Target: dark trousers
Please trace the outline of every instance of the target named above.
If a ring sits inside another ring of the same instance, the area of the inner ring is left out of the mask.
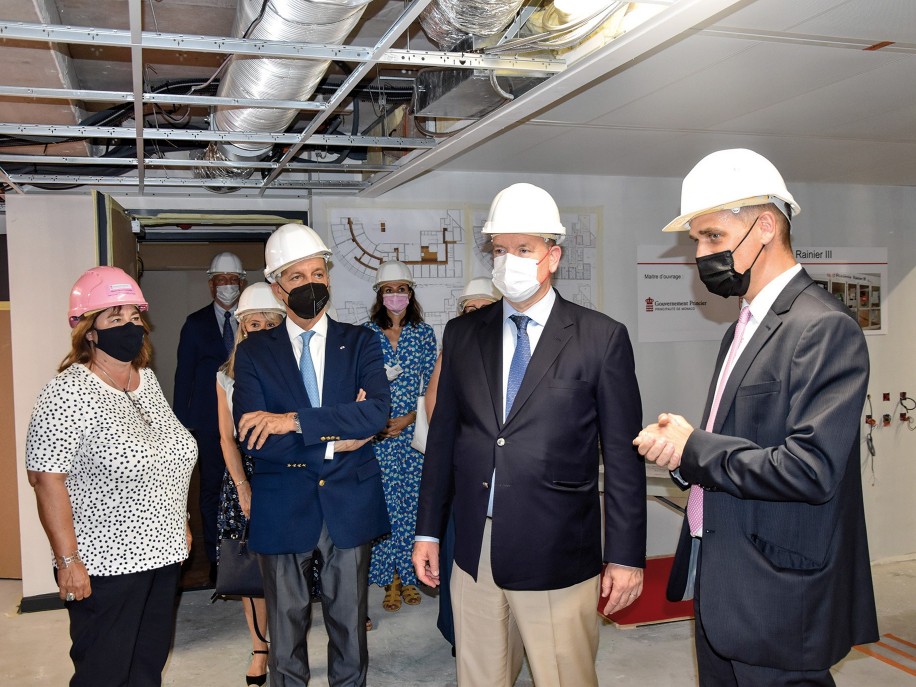
[[[702,573],[702,543],[698,560],[694,598],[695,622],[695,639],[699,680],[700,687],[834,687],[835,683],[829,670],[801,671],[790,671],[774,668],[747,664],[725,658],[716,653],[709,642],[704,628],[700,607],[700,587],[699,580]]]
[[[218,434],[198,432],[195,436],[198,445],[199,457],[198,461],[199,469],[199,507],[202,520],[203,534],[205,551],[210,562],[215,563],[217,559],[216,554],[218,543],[217,518],[223,477],[225,470],[225,464]]]
[[[317,548],[322,560],[320,576],[322,610],[328,635],[328,676],[330,687],[361,687],[366,685],[368,658],[366,631],[369,559],[370,547],[368,543],[354,548],[342,549],[335,547],[324,525]],[[268,625],[271,643],[269,661],[271,687],[303,687],[308,684],[310,676],[307,645],[307,636],[311,623],[310,569],[312,554],[259,555],[268,610]]]
[[[173,639],[177,586],[181,567],[177,563],[152,570],[115,576],[90,576],[92,595],[82,600],[67,603],[72,644],[70,655],[76,669],[69,687],[157,687],[161,685],[162,674]]]

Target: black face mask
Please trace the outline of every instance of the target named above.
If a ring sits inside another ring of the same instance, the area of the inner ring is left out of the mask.
[[[330,296],[328,286],[320,282],[312,282],[297,287],[290,291],[283,290],[288,296],[288,307],[299,317],[306,320],[311,320],[317,317],[329,301]]]
[[[105,329],[95,329],[97,337],[96,346],[105,353],[122,362],[132,362],[140,352],[143,346],[145,331],[143,326],[129,322],[122,325]]]
[[[738,273],[734,268],[733,250],[727,250],[696,258],[696,262],[700,278],[709,291],[724,298],[735,296],[744,296],[749,288],[751,273],[751,269],[765,246],[763,245],[749,268],[743,273]],[[748,230],[735,249],[737,250],[750,233],[756,224],[757,218]]]

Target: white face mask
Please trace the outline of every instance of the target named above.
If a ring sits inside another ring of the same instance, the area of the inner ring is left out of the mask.
[[[231,305],[239,298],[240,292],[240,285],[229,284],[231,285],[221,285],[216,287],[216,299],[221,303],[227,305]]]
[[[505,296],[509,301],[518,303],[526,300],[536,293],[540,285],[537,274],[539,261],[534,259],[519,257],[508,253],[494,258],[494,266],[492,276],[493,283]]]

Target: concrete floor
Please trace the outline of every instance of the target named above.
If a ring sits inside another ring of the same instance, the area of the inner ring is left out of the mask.
[[[209,603],[209,591],[184,592],[179,607],[175,644],[164,677],[164,685],[242,686],[249,657],[249,645],[239,602]],[[377,628],[369,634],[370,666],[368,685],[375,686],[455,685],[455,671],[450,649],[434,627],[438,601],[426,596],[418,607],[403,607],[399,613],[387,613],[381,609],[382,590],[374,586],[370,593],[370,613]],[[633,684],[672,687],[696,685],[692,646],[693,622],[683,621],[626,629],[603,625],[597,666],[601,685]],[[66,613],[62,611],[18,614],[21,587],[19,581],[0,580],[0,681],[6,685],[66,686],[71,673]],[[910,643],[908,659],[899,653],[889,652],[908,672],[855,650],[834,669],[837,684],[841,687],[871,686],[900,687],[916,685],[916,560],[874,565],[881,635],[891,634]],[[326,637],[317,605],[316,618],[309,640],[314,686],[327,685],[325,662]],[[531,687],[530,676],[524,671],[517,685]]]

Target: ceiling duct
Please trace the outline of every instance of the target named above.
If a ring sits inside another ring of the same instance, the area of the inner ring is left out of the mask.
[[[451,50],[476,50],[493,54],[563,54],[599,34],[608,42],[621,33],[624,15],[637,4],[613,0],[556,0],[536,10],[529,5],[521,18],[524,22],[518,36],[507,40],[501,32],[512,20],[519,4],[510,1],[482,0],[475,2],[460,2],[456,0],[438,0],[428,8],[423,27],[429,35],[443,47],[455,40],[461,41],[447,46]],[[419,117],[459,120],[479,118],[534,87],[550,76],[546,74],[488,70],[465,70],[429,68],[419,74],[416,81],[415,113]],[[465,33],[458,29],[455,17],[459,10],[468,20],[462,26]],[[490,8],[494,14],[485,16],[484,6]],[[484,30],[491,31],[490,35],[478,34]]]
[[[449,50],[469,36],[481,37],[493,35],[505,29],[513,20],[523,0],[434,0],[420,16],[420,23],[428,37],[444,50]]]
[[[342,44],[371,0],[239,0],[232,36],[252,39],[337,45]],[[231,59],[221,80],[217,95],[222,97],[308,101],[330,64],[327,60],[277,58],[235,55]],[[238,131],[269,133],[285,131],[297,115],[298,110],[218,106],[214,111],[211,122],[212,129],[225,132]],[[205,156],[210,159],[234,161],[262,159],[270,152],[271,146],[260,143],[236,142],[212,146]],[[221,178],[244,176],[241,170],[228,170],[224,168],[205,168],[201,171]]]

